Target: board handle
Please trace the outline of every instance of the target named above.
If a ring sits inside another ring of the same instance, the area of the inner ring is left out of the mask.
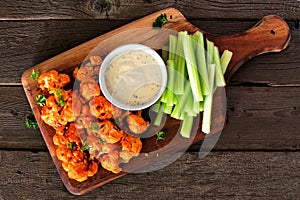
[[[290,35],[289,28],[287,24],[283,19],[278,16],[274,15],[268,15],[263,18],[255,25],[251,28],[241,33],[233,35],[225,36],[221,36],[206,34],[206,37],[214,42],[216,46],[220,47],[220,53],[227,49],[233,52],[233,56],[231,61],[227,69],[225,76],[227,84],[229,83],[232,76],[238,70],[241,65],[253,57],[264,53],[273,52],[279,52],[286,48],[290,40]]]

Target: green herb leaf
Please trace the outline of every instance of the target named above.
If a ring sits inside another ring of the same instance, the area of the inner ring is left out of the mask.
[[[99,128],[99,124],[97,122],[95,123],[91,123],[90,126],[90,130],[94,132],[98,132]]]
[[[57,89],[53,92],[55,92],[55,95],[60,99],[55,102],[61,107],[64,106],[67,102],[64,101],[62,95],[62,89]]]
[[[62,89],[55,89],[54,91],[55,93],[58,98],[62,98]]]
[[[40,73],[36,71],[33,69],[30,75],[30,78],[34,79],[32,80],[37,80],[40,74]]]
[[[80,151],[82,152],[87,151],[91,150],[90,149],[89,145],[87,143],[86,139],[83,140],[83,145]]]
[[[36,120],[35,119],[33,115],[32,116],[26,117],[25,124],[27,128],[32,128],[36,130],[37,128],[38,130],[38,125]]]
[[[160,140],[164,140],[165,138],[166,133],[164,131],[160,131],[156,133],[157,139],[156,138],[156,143]]]
[[[157,27],[161,28],[161,27],[169,22],[167,18],[167,17],[166,13],[164,13],[157,17],[153,23],[153,27]]]
[[[61,99],[55,102],[61,107],[65,105],[67,103],[63,100]]]
[[[36,97],[36,101],[35,104],[37,104],[41,106],[42,107],[46,105],[46,97],[41,95],[37,95]]]
[[[76,142],[72,142],[68,143],[67,147],[70,149],[74,149],[77,145],[76,146]]]
[[[31,123],[32,123],[30,119],[26,118],[26,122],[25,123],[27,128],[31,128]]]

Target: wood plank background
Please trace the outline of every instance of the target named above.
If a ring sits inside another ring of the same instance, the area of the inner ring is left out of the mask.
[[[295,0],[259,0],[251,1],[219,0],[211,1],[207,0],[201,1],[186,0],[182,1],[176,0],[167,0],[165,1],[157,0],[84,0],[80,1],[64,0],[40,1],[42,0],[22,1],[21,6],[19,1],[2,0],[0,8],[2,11],[1,18],[8,20],[29,20],[52,19],[134,19],[171,6],[181,10],[187,18],[220,19],[241,19],[239,20],[257,19],[267,15],[276,13],[278,15],[287,19],[294,19],[299,20],[300,14],[300,8],[299,1]]]
[[[194,145],[178,161],[159,171],[145,174],[132,174],[110,183],[79,198],[93,199],[140,199],[146,197],[150,199],[295,199],[300,196],[300,122],[300,30],[299,26],[300,16],[300,0],[260,0],[248,1],[218,0],[212,1],[170,0],[166,1],[152,0],[44,0],[21,1],[13,0],[2,0],[0,4],[0,127],[0,173],[1,177],[0,188],[0,199],[73,199],[78,198],[68,193],[62,183],[47,150],[43,140],[38,130],[27,129],[24,124],[25,118],[31,111],[21,85],[21,76],[24,71],[32,66],[79,44],[120,26],[158,10],[171,6],[180,10],[196,26],[208,32],[216,34],[231,34],[243,31],[255,24],[262,17],[269,14],[276,14],[287,20],[291,33],[291,42],[287,49],[280,53],[265,54],[257,57],[246,63],[236,74],[227,88],[228,114],[229,123],[221,136],[212,153],[202,160],[198,159],[197,152],[201,144]]]
[[[82,196],[80,199],[141,199],[145,198],[150,199],[201,199],[271,199],[294,199],[299,193],[299,169],[300,165],[299,161],[300,153],[296,152],[213,152],[200,161],[197,153],[187,153],[177,161],[164,169],[155,172],[142,174],[131,174],[111,182]],[[11,191],[2,196],[5,199],[44,199],[43,197],[51,197],[51,199],[79,199],[78,197],[66,192],[48,152],[10,151],[0,151],[0,155],[3,163],[0,167],[1,171],[6,171],[2,175],[2,180],[0,184],[2,191]],[[15,156],[19,158],[18,162],[15,161]]]
[[[20,84],[20,78],[23,72],[30,67],[38,63],[50,58],[79,44],[129,22],[128,20],[123,21],[119,20],[112,22],[108,20],[48,20],[26,21],[0,21],[0,34],[1,40],[0,44],[1,52],[1,58],[0,63],[3,67],[3,71],[0,75],[0,85],[13,84],[15,85]],[[300,59],[300,55],[297,51],[300,45],[299,27],[295,21],[288,21],[291,31],[291,43],[281,54],[273,53],[270,61],[270,55],[262,55],[246,63],[232,79],[232,83],[256,83],[268,85],[300,85],[300,80],[296,77],[300,76],[299,65]],[[242,21],[219,21],[203,20],[190,20],[193,24],[208,32],[219,34],[234,34],[245,30],[255,24],[258,20]]]
[[[295,100],[300,98],[300,89],[297,87],[260,87],[238,86],[230,86],[227,90],[227,95],[228,107],[227,111],[229,122],[222,134],[219,143],[215,146],[215,150],[300,150],[300,136],[299,132],[300,110],[300,104]],[[0,124],[3,124],[0,128],[1,135],[0,148],[7,149],[11,148],[18,149],[27,149],[44,150],[46,147],[38,130],[33,130],[25,128],[24,120],[26,116],[31,113],[23,88],[14,86],[2,86],[0,89],[0,99],[2,99],[0,106],[1,113]],[[200,144],[196,144],[189,149],[196,152],[199,148]]]

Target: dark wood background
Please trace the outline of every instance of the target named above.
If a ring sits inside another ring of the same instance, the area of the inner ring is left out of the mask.
[[[300,50],[300,0],[255,0],[250,2],[229,0],[221,1],[199,1],[185,0],[181,1],[141,0],[37,0],[27,1],[1,0],[0,5],[0,175],[0,199],[143,199],[225,199],[297,199],[300,195]],[[140,174],[131,174],[109,183],[80,197],[71,195],[65,188],[62,183],[39,131],[25,128],[25,116],[31,112],[21,84],[21,75],[29,67],[104,33],[146,15],[170,6],[177,8],[195,25],[208,32],[219,34],[231,34],[243,31],[255,24],[262,17],[269,14],[276,14],[287,20],[291,33],[291,42],[287,49],[280,53],[274,53],[258,56],[247,63],[236,73],[227,89],[228,108],[227,110],[229,122],[213,151],[203,159],[198,159],[199,144],[194,145],[178,161],[163,169],[155,172]]]

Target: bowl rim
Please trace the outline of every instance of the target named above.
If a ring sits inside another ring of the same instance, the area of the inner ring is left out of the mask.
[[[106,97],[107,100],[115,106],[122,109],[135,111],[136,110],[141,110],[149,107],[155,103],[161,96],[165,90],[166,88],[168,75],[167,77],[167,71],[166,66],[163,60],[159,54],[154,50],[150,47],[142,44],[134,43],[130,43],[132,44],[128,44],[122,45],[114,49],[104,58],[99,71],[99,82],[102,94]],[[135,106],[124,104],[118,101],[114,98],[113,97],[107,89],[105,79],[105,74],[106,70],[111,62],[115,57],[121,53],[128,51],[134,51],[136,50],[141,50],[147,53],[153,57],[158,64],[161,71],[162,77],[161,87],[159,91],[156,95],[154,95],[156,96],[146,103],[139,105],[135,105]]]

